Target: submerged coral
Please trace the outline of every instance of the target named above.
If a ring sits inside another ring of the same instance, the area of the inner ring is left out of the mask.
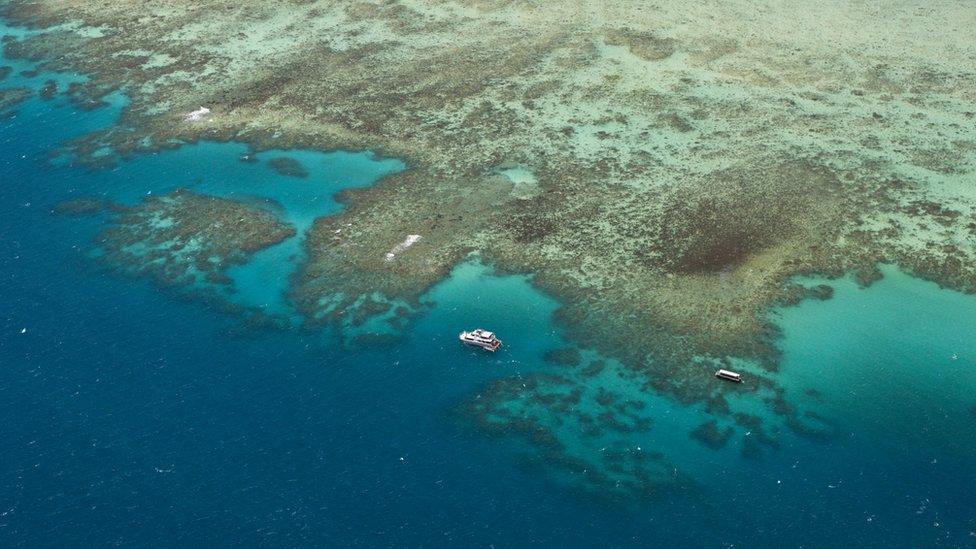
[[[50,100],[54,98],[58,91],[58,85],[55,80],[49,79],[45,83],[39,94],[42,100]]]
[[[55,214],[69,216],[78,216],[93,215],[102,212],[107,206],[106,201],[97,197],[84,197],[61,201],[52,208]]]
[[[0,117],[11,116],[14,112],[14,108],[26,100],[32,95],[32,91],[28,88],[9,88],[5,89],[0,89]]]
[[[637,395],[625,395],[607,388],[602,384],[582,385],[574,377],[574,371],[561,375],[540,374],[524,378],[511,378],[496,382],[463,407],[462,411],[489,432],[522,435],[541,450],[540,456],[547,463],[571,475],[575,484],[582,488],[605,494],[650,494],[689,480],[675,475],[676,468],[661,454],[650,447],[643,448],[633,440],[635,435],[644,437],[649,446],[653,440],[653,420],[645,402]]]
[[[724,447],[731,437],[733,430],[730,426],[723,429],[719,428],[718,424],[716,420],[710,420],[703,423],[697,428],[691,432],[691,436],[710,448],[717,449]]]
[[[230,281],[225,272],[232,266],[243,263],[256,252],[295,235],[295,229],[267,210],[233,201],[197,194],[179,189],[167,195],[149,197],[140,204],[122,211],[117,219],[96,238],[105,261],[127,271],[147,275],[168,286],[228,285]]]
[[[281,175],[285,176],[301,178],[308,177],[309,173],[301,163],[295,159],[284,157],[275,157],[268,161],[269,166]]]

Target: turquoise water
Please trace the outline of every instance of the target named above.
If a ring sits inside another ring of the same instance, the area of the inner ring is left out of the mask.
[[[121,167],[105,169],[98,178],[87,177],[70,168],[62,170],[62,178],[72,181],[71,192],[78,196],[99,196],[121,204],[135,204],[147,195],[168,193],[177,188],[185,188],[200,193],[272,207],[281,219],[296,227],[296,236],[258,253],[249,264],[232,268],[229,274],[234,280],[237,291],[231,300],[247,305],[260,307],[267,312],[290,314],[291,310],[284,298],[290,276],[303,257],[303,237],[316,218],[335,213],[342,208],[334,196],[344,189],[366,186],[386,175],[403,169],[403,163],[393,159],[379,159],[368,153],[269,150],[254,154],[245,144],[203,142],[173,150],[136,156]],[[291,158],[301,162],[311,174],[305,178],[279,176],[265,160],[282,157]]]
[[[283,293],[301,254],[301,236],[314,218],[340,211],[333,194],[405,169],[401,162],[356,152],[264,151],[245,163],[246,144],[199,143],[90,170],[46,159],[68,139],[112,125],[125,103],[117,96],[110,107],[84,113],[62,99],[29,101],[0,123],[0,369],[0,404],[5,442],[0,448],[0,545],[224,545],[228,544],[410,546],[879,546],[972,546],[976,540],[972,487],[976,474],[976,298],[945,290],[886,266],[884,279],[863,290],[847,279],[805,281],[835,286],[834,298],[770,312],[781,331],[782,369],[774,376],[791,402],[830,430],[826,439],[804,437],[782,428],[757,460],[741,455],[748,433],[739,428],[722,449],[707,448],[687,434],[711,416],[699,406],[684,406],[641,389],[612,366],[586,383],[642,399],[654,421],[651,431],[613,435],[594,441],[560,430],[569,451],[586,460],[610,442],[664,454],[673,468],[693,480],[688,491],[638,499],[606,497],[578,488],[578,476],[546,461],[537,446],[515,434],[488,435],[458,409],[503,379],[564,372],[566,367],[545,362],[545,352],[568,345],[552,317],[559,303],[535,290],[526,276],[501,276],[473,256],[423,297],[425,308],[400,340],[349,350],[327,335],[301,330],[241,329],[238,318],[154,284],[104,270],[91,255],[93,237],[107,220],[103,217],[67,219],[49,211],[60,200],[94,194],[127,204],[180,187],[243,201],[275,201],[275,211],[298,228],[298,236],[262,252],[232,273],[236,292],[229,299],[290,315]],[[457,345],[456,332],[474,320],[499,332],[506,345],[492,356]],[[771,426],[781,421],[755,394],[732,399],[735,410],[751,410]],[[310,174],[306,179],[279,175],[266,162],[278,155],[298,159]],[[14,74],[0,85],[40,88],[49,75],[27,78]]]
[[[972,435],[971,413],[976,402],[976,299],[937,289],[936,284],[919,281],[887,265],[884,282],[861,292],[850,278],[833,283],[840,299],[810,304],[780,312],[778,323],[784,330],[785,368],[780,380],[797,399],[804,398],[803,389],[815,389],[822,397],[806,397],[805,404],[841,423],[848,429],[873,437],[869,442],[902,451],[924,447],[923,440],[930,435],[961,442]],[[944,454],[973,454],[970,445],[953,445],[937,449]],[[918,426],[918,430],[905,430],[906,425]],[[933,452],[929,449],[922,449],[922,456]]]

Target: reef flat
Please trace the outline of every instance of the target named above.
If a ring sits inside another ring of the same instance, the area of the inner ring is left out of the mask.
[[[386,311],[393,300],[415,301],[473,250],[502,271],[533,273],[535,284],[564,303],[558,315],[575,343],[621,361],[641,388],[699,404],[753,429],[751,418],[735,415],[726,392],[702,372],[737,356],[771,373],[778,366],[767,309],[817,293],[789,283],[794,274],[855,272],[866,285],[878,276],[877,262],[890,262],[956,290],[976,291],[976,77],[976,12],[967,1],[860,3],[829,1],[814,4],[620,1],[604,3],[398,0],[389,2],[265,1],[168,3],[11,0],[1,5],[4,18],[46,30],[4,43],[6,55],[41,60],[46,68],[80,70],[92,78],[70,91],[94,105],[119,88],[132,100],[118,126],[74,143],[81,160],[107,148],[124,155],[202,139],[247,141],[257,148],[371,149],[406,160],[411,168],[372,187],[344,191],[345,211],[316,221],[306,238],[307,256],[289,294],[309,322],[327,321],[348,310]],[[795,429],[803,430],[774,376],[764,376],[755,391]],[[718,446],[723,431],[702,426],[698,437]],[[479,409],[486,422],[506,416],[502,407]],[[420,236],[390,259],[388,254],[413,235]],[[500,405],[517,398],[500,387]],[[541,391],[526,403],[549,402]],[[300,176],[295,165],[277,169]]]

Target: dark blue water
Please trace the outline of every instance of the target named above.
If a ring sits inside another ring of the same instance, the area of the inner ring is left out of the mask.
[[[754,462],[740,457],[738,441],[720,451],[703,448],[686,435],[706,412],[645,395],[660,411],[661,429],[635,443],[664,452],[699,484],[694,493],[621,501],[579,491],[541,464],[525,466],[535,449],[518,438],[488,436],[455,410],[496,379],[547,370],[542,353],[565,344],[551,316],[559,304],[534,290],[525,277],[497,276],[473,258],[425,297],[433,306],[412,326],[404,341],[385,347],[342,348],[330,334],[293,330],[240,329],[240,320],[176,291],[114,273],[91,257],[92,238],[105,218],[61,218],[50,211],[62,199],[93,193],[127,203],[181,186],[233,198],[256,194],[280,201],[286,218],[301,229],[314,217],[339,211],[331,195],[343,187],[365,185],[404,166],[366,153],[264,152],[299,157],[312,174],[307,181],[276,175],[264,163],[241,163],[244,144],[200,144],[92,171],[45,160],[68,139],[113,124],[125,101],[108,108],[82,113],[63,100],[26,102],[15,117],[0,121],[0,473],[0,546],[103,545],[171,545],[558,546],[972,546],[976,540],[976,452],[973,444],[976,397],[976,301],[886,268],[886,278],[866,291],[838,280],[835,298],[774,313],[783,330],[784,365],[778,379],[795,401],[832,421],[838,435],[825,444],[783,432],[779,449]],[[277,312],[288,311],[281,294],[300,253],[300,236],[236,272],[241,302]],[[506,351],[490,358],[458,347],[454,335],[473,318],[505,335]],[[0,85],[42,86],[46,74],[34,79],[12,77]],[[746,398],[735,407],[769,417],[763,406]]]

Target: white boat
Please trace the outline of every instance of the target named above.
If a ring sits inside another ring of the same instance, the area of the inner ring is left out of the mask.
[[[502,343],[493,332],[478,328],[470,332],[464,331],[459,334],[460,341],[468,345],[476,346],[489,351],[494,352],[500,347]]]
[[[741,383],[742,379],[740,374],[738,373],[723,369],[719,369],[715,374],[716,377],[722,379],[734,382]]]

